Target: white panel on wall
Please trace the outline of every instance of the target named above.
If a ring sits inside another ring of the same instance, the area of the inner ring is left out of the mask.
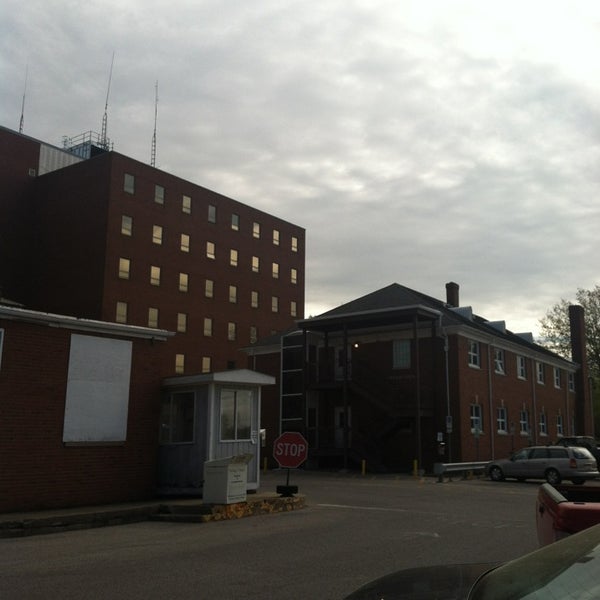
[[[63,442],[118,442],[126,440],[132,348],[132,343],[127,341],[73,334],[71,340],[63,435]]]

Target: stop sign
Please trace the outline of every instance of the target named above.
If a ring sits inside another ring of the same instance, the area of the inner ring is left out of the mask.
[[[297,468],[306,460],[308,451],[308,444],[304,437],[299,432],[284,432],[274,441],[273,450],[273,455],[275,459],[282,468]]]

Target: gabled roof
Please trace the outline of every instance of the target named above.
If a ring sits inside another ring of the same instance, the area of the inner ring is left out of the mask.
[[[536,353],[545,355],[555,360],[570,362],[546,348],[535,343],[531,334],[517,334],[506,329],[503,322],[492,322],[473,313],[470,307],[453,307],[442,301],[397,283],[388,286],[375,291],[330,310],[316,317],[303,320],[298,323],[301,328],[306,330],[327,328],[332,332],[337,321],[339,330],[344,322],[349,323],[361,317],[376,314],[396,317],[402,314],[402,308],[408,323],[411,311],[418,316],[439,315],[443,328],[467,328],[486,336],[491,336],[522,347]]]

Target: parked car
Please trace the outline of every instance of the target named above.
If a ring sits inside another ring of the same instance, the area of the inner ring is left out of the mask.
[[[481,565],[434,566],[400,571],[369,583],[347,596],[346,600],[431,600],[437,598],[460,600],[564,600],[600,598],[600,525],[596,525],[524,556],[499,566]]]
[[[587,480],[600,477],[596,460],[587,449],[579,447],[545,446],[536,446],[521,449],[509,458],[492,461],[486,466],[486,474],[494,481],[501,481],[507,478],[514,478],[518,480],[535,479],[544,479],[551,484],[560,484],[563,479],[571,480],[575,484],[582,484]]]
[[[578,447],[582,447],[588,449],[595,458],[598,464],[600,465],[600,451],[597,440],[593,437],[589,436],[565,436],[557,440],[556,445],[567,447],[573,446]]]

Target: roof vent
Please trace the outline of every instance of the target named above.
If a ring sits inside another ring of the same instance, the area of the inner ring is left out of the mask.
[[[450,307],[450,310],[461,316],[466,319],[467,319],[471,321],[473,320],[473,313],[472,308],[471,306],[467,306],[465,307]]]
[[[506,333],[506,323],[503,319],[502,321],[490,321],[486,324],[502,333]]]
[[[532,333],[530,332],[526,332],[524,333],[517,333],[516,335],[526,341],[530,343],[534,343],[534,338]]]

